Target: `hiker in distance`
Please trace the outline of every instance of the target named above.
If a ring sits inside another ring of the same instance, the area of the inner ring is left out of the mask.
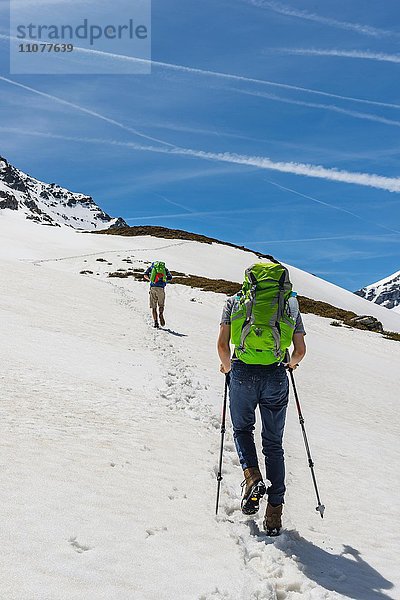
[[[286,368],[295,369],[306,353],[305,332],[296,295],[292,290],[288,270],[278,262],[261,262],[246,268],[242,289],[234,296],[227,298],[223,309],[217,347],[221,363],[220,370],[229,377],[229,404],[235,444],[244,475],[241,509],[244,514],[251,515],[258,511],[260,499],[267,493],[268,499],[263,525],[268,535],[278,535],[282,525],[282,515],[285,490],[285,475],[284,454],[282,444],[289,390]],[[265,459],[266,477],[271,483],[267,490],[260,471],[253,433],[256,419],[255,412],[258,405],[260,411],[262,430],[262,451]],[[294,348],[291,356],[288,350],[292,343]],[[234,348],[232,357],[230,343]]]
[[[158,261],[152,263],[150,267],[144,272],[144,279],[150,282],[150,292],[149,290],[150,306],[154,322],[154,327],[158,328],[160,324],[163,328],[165,325],[164,311],[165,303],[165,288],[168,282],[172,281],[172,275],[166,267],[164,262]]]

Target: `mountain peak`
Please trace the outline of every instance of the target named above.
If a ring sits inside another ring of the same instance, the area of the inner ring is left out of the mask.
[[[103,211],[95,202],[91,196],[87,196],[81,193],[72,192],[54,183],[44,183],[24,173],[9,163],[4,157],[0,155],[0,209],[18,211],[28,219],[42,224],[54,226],[65,226],[80,230],[97,230],[127,226],[123,218],[113,218]]]
[[[358,295],[366,299],[381,305],[389,309],[393,309],[400,305],[400,270],[391,275],[365,287],[355,292]]]

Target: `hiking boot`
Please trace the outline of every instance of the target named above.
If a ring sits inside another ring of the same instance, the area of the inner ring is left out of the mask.
[[[160,314],[159,316],[160,324],[163,328],[165,325],[165,320],[163,314]]]
[[[154,328],[159,328],[159,326],[158,321],[155,321],[154,324]]]
[[[283,503],[277,506],[273,506],[268,502],[267,506],[263,524],[264,529],[269,536],[278,536],[282,527],[282,519]]]
[[[266,488],[264,483],[262,480],[262,476],[257,466],[244,469],[245,481],[242,483],[243,491],[241,506],[242,513],[246,515],[252,515],[257,513],[259,509],[259,502],[266,492]]]

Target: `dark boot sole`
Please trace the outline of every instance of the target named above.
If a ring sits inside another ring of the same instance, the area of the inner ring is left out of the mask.
[[[259,502],[263,497],[266,493],[266,489],[265,485],[263,481],[260,481],[254,484],[246,496],[242,499],[241,508],[243,514],[248,515],[253,515],[257,513],[259,509]]]
[[[267,536],[271,537],[275,537],[279,536],[281,531],[281,527],[271,528],[266,527],[264,523],[264,529],[265,531]]]

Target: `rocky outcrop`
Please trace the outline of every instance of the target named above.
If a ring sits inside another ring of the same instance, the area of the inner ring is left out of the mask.
[[[18,210],[18,202],[14,196],[11,193],[4,190],[0,190],[0,209],[3,209]]]
[[[4,158],[0,156],[0,209],[19,211],[28,219],[43,224],[57,226],[66,226],[82,230],[101,230],[109,228],[118,228],[128,226],[122,218],[113,218],[102,210],[95,202],[92,197],[83,194],[72,192],[53,183],[48,184],[40,181],[24,173],[12,165]]]
[[[348,321],[349,325],[361,327],[374,332],[382,332],[384,331],[382,323],[376,318],[368,315],[362,316],[356,316],[352,318]]]
[[[400,270],[392,275],[378,282],[365,287],[355,292],[358,295],[368,300],[381,305],[389,309],[395,308],[400,305]]]

